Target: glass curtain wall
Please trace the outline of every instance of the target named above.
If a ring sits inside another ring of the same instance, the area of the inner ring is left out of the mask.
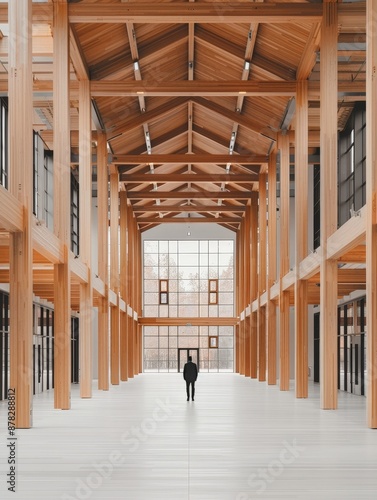
[[[144,371],[169,371],[176,372],[178,368],[178,349],[189,348],[199,348],[199,369],[203,371],[233,371],[233,326],[208,325],[196,326],[190,324],[189,318],[205,318],[234,317],[234,240],[158,241],[146,240],[144,244],[143,317],[188,318],[186,326],[144,326]]]

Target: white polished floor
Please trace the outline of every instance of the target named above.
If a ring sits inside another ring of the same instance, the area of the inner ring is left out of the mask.
[[[80,400],[77,386],[72,386],[72,409],[68,411],[53,410],[53,392],[40,394],[34,400],[34,425],[31,430],[17,430],[17,493],[8,492],[6,475],[9,471],[7,442],[6,403],[0,403],[0,451],[1,467],[0,498],[40,500],[70,499],[185,500],[248,500],[252,499],[323,500],[377,500],[377,431],[366,428],[365,398],[339,392],[339,409],[335,411],[319,410],[319,386],[310,385],[309,399],[295,400],[293,391],[282,393],[275,387],[233,374],[200,374],[195,402],[186,402],[184,382],[180,374],[143,374],[106,392],[94,390],[92,399]]]

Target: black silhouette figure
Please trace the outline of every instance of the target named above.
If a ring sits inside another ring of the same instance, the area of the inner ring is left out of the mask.
[[[186,382],[187,401],[189,401],[190,395],[190,384],[191,386],[191,393],[192,401],[194,401],[195,389],[195,381],[197,380],[198,372],[197,366],[196,364],[192,362],[192,358],[190,355],[188,358],[188,362],[184,365],[183,376],[183,377]]]

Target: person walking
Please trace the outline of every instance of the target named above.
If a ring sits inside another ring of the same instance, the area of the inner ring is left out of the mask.
[[[187,401],[189,401],[190,395],[190,384],[191,386],[191,393],[192,401],[194,401],[195,389],[195,381],[197,380],[198,372],[197,366],[196,364],[192,362],[192,356],[188,356],[188,362],[184,365],[183,376],[183,377],[186,382]]]

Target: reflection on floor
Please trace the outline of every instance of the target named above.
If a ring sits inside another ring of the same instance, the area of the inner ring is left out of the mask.
[[[252,499],[327,500],[377,500],[377,431],[366,428],[365,398],[339,392],[339,410],[325,411],[319,409],[319,386],[310,385],[309,399],[294,399],[294,392],[280,392],[278,388],[233,374],[200,374],[197,384],[195,402],[187,402],[182,374],[143,374],[106,392],[93,389],[93,399],[79,399],[79,386],[72,386],[72,409],[68,411],[53,410],[53,392],[42,393],[34,398],[33,430],[17,430],[17,494],[9,492],[6,475],[9,471],[6,422],[7,410],[6,403],[0,405],[0,430],[1,498],[36,500],[76,499],[179,500],[248,500]]]

